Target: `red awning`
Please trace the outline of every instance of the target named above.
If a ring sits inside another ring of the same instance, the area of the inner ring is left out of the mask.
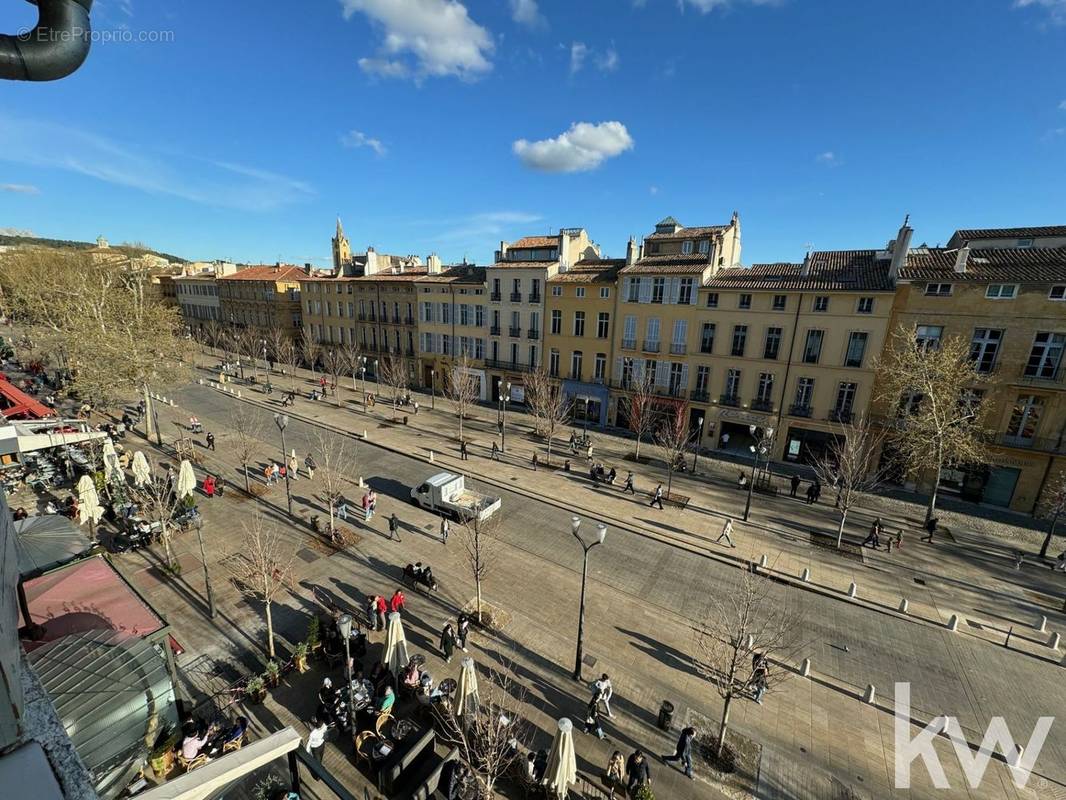
[[[56,415],[54,411],[17,388],[4,377],[0,381],[0,414],[7,419],[41,419]]]

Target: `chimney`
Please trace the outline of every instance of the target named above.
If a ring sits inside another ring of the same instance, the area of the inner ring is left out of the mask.
[[[638,259],[638,248],[635,239],[631,236],[628,241],[626,252],[626,265],[629,266],[633,265]]]
[[[809,276],[810,270],[811,253],[809,249],[805,256],[801,266],[801,276],[805,277]]]
[[[436,253],[431,253],[427,258],[428,274],[434,275],[442,273],[442,267],[441,260]]]
[[[898,278],[899,272],[901,267],[905,266],[913,230],[909,225],[909,213],[905,219],[892,245],[891,251],[892,255],[889,270],[889,277],[893,282]]]
[[[560,268],[563,272],[570,266],[569,249],[571,238],[570,234],[564,231],[560,231],[559,238],[559,248],[558,259],[560,264]]]
[[[497,261],[505,261],[507,257],[508,247],[508,243],[501,240],[499,249],[497,252]]]
[[[966,271],[970,250],[969,246],[962,246],[957,252],[955,263],[953,268],[955,273],[964,274]]]
[[[305,262],[304,267],[304,271],[306,275],[310,276],[312,273],[312,266],[310,262]]]
[[[368,247],[366,253],[366,262],[364,271],[364,275],[370,276],[376,274],[378,271],[378,261],[376,252],[373,247]]]

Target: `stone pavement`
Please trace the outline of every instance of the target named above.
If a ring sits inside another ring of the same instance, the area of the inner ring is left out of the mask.
[[[891,779],[892,717],[856,699],[862,681],[850,686],[824,675],[816,668],[816,681],[792,680],[783,691],[770,696],[764,708],[742,703],[733,716],[738,729],[763,743],[768,750],[763,769],[763,795],[777,797],[832,797],[833,785],[827,774],[842,775],[855,789],[875,797],[887,794]],[[632,707],[632,721],[625,715],[618,721],[619,733],[633,742],[652,743],[664,750],[670,743],[651,730],[647,720],[663,697],[677,698],[679,708],[716,706],[705,686],[686,669],[684,662],[664,671],[663,660],[671,653],[685,653],[691,642],[691,624],[686,614],[664,614],[659,603],[644,609],[638,601],[620,604],[609,591],[620,579],[618,575],[598,575],[594,565],[591,580],[607,583],[590,592],[589,619],[619,619],[610,637],[598,632],[597,651],[605,655],[619,692]],[[531,668],[543,671],[545,685],[558,684],[573,645],[570,633],[578,583],[572,566],[562,567],[546,562],[542,554],[527,554],[507,569],[506,592],[517,607],[505,633],[523,646],[522,660],[537,656]],[[598,507],[606,501],[589,497],[589,488],[570,477],[564,479],[542,472],[535,476],[518,464],[491,465],[494,480],[524,476],[528,489],[532,481],[549,480],[557,501],[564,491],[574,491],[573,508]],[[370,572],[352,580],[357,586],[380,579],[381,561],[374,562],[368,552],[379,547],[403,551],[411,546],[405,534],[405,544],[383,543],[368,535],[356,548],[366,552]],[[1005,782],[1002,764],[992,766],[988,784],[996,774],[997,788],[957,796],[1020,797]],[[293,415],[311,414],[324,420],[329,414],[347,415],[348,428],[362,429],[358,420],[351,425],[352,414],[301,401]],[[387,432],[427,439],[430,428],[383,428],[367,425],[375,443]],[[450,586],[466,583],[462,568],[442,561],[441,571]],[[196,402],[197,414],[218,433],[225,422],[225,415],[207,416]],[[542,595],[546,584],[558,593],[558,603],[529,603],[528,599]],[[662,514],[685,526],[693,512],[670,511]],[[245,608],[239,629],[254,629],[255,612]],[[550,718],[563,703],[559,689],[553,687],[551,709]],[[957,764],[943,741],[939,743],[946,768]],[[305,573],[314,574],[320,561],[331,565],[341,555],[311,563]],[[197,644],[196,653],[213,647],[212,636]],[[581,746],[582,755],[599,749],[599,742]],[[604,762],[607,754],[589,756],[590,765]],[[661,554],[659,566],[669,571],[672,561]],[[578,715],[581,706],[571,698],[569,714]],[[431,641],[438,624],[427,627],[426,641]],[[166,597],[174,591],[161,583],[157,590]],[[384,512],[388,512],[393,499],[383,496]],[[219,434],[219,447],[224,452],[226,435]],[[414,422],[433,418],[423,411]],[[404,518],[412,513],[401,506],[397,508]],[[198,574],[195,570],[184,572],[187,580]],[[912,796],[928,796],[920,789],[911,792]],[[509,436],[509,451],[519,437]],[[195,619],[188,618],[188,628],[196,628]],[[762,535],[753,527],[750,537]],[[834,667],[833,675],[846,672]],[[678,538],[687,533],[679,527]],[[475,458],[463,466],[474,466]],[[513,476],[503,470],[517,470]],[[821,787],[816,794],[809,787]],[[179,633],[187,626],[178,624]]]

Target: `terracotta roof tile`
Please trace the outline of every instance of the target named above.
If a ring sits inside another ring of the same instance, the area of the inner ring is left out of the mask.
[[[874,250],[852,250],[848,251],[816,251],[809,255],[806,271],[803,264],[789,263],[757,264],[747,268],[738,267],[720,270],[705,283],[706,287],[763,290],[827,291],[892,291],[893,287],[888,275],[889,260],[877,260]]]
[[[965,271],[961,273],[953,271],[959,250],[944,248],[916,248],[909,253],[906,265],[901,269],[900,280],[909,281],[935,280],[949,282],[992,282],[1035,283],[1058,282],[1066,280],[1066,248],[982,249],[971,249]]]
[[[547,281],[551,284],[574,283],[594,283],[598,282],[611,283],[615,281],[620,270],[626,263],[625,259],[585,259],[578,262],[565,272],[561,272]]]
[[[296,282],[309,278],[303,268],[292,265],[283,265],[279,267],[272,265],[256,265],[245,267],[230,275],[221,277],[217,280],[242,280],[263,281]]]
[[[517,260],[511,261],[496,262],[488,267],[492,269],[523,269],[521,268],[533,269],[550,267],[559,263],[557,260],[543,261],[529,261]]]
[[[665,254],[646,256],[638,260],[635,264],[623,268],[620,273],[629,275],[638,274],[695,274],[702,273],[709,265],[708,256],[704,254]]]
[[[684,239],[693,239],[714,236],[728,229],[730,225],[717,225],[713,226],[691,227],[684,227],[673,233],[653,233],[645,236],[645,240]]]
[[[473,265],[460,265],[446,267],[442,272],[435,274],[427,274],[420,277],[417,282],[447,283],[466,284],[478,286],[485,284],[486,268]]]
[[[970,241],[980,239],[1015,238],[1030,238],[1056,236],[1066,236],[1066,224],[1057,226],[1046,226],[1026,227],[958,230],[952,235],[952,240]]]
[[[507,249],[520,248],[537,248],[554,246],[558,245],[558,236],[531,236],[524,237],[510,244]]]

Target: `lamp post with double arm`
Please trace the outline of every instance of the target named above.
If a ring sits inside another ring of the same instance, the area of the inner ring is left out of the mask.
[[[292,508],[292,501],[290,483],[289,466],[285,440],[285,429],[289,421],[288,415],[276,413],[272,416],[281,434],[282,463],[285,468],[285,483],[287,504],[288,512],[291,518],[293,513]]]
[[[345,651],[345,673],[348,690],[349,704],[349,714],[354,729],[355,723],[355,714],[354,691],[352,676],[352,664],[350,656],[350,636],[352,629],[353,620],[350,614],[345,613],[340,616],[337,621],[339,632],[344,641]]]
[[[753,455],[751,478],[749,482],[746,503],[743,517],[743,521],[748,521],[751,506],[756,473],[760,456],[768,456],[773,440],[774,428],[768,427],[763,430],[762,436],[758,439],[756,444],[750,446],[749,448]],[[760,429],[757,425],[749,425],[749,432],[754,437]]]
[[[577,681],[582,681],[583,640],[588,561],[590,550],[605,541],[607,526],[601,523],[597,524],[596,537],[590,542],[586,542],[580,534],[581,518],[574,515],[571,519],[571,530],[574,537],[583,546],[583,563],[577,640],[573,678]]]

